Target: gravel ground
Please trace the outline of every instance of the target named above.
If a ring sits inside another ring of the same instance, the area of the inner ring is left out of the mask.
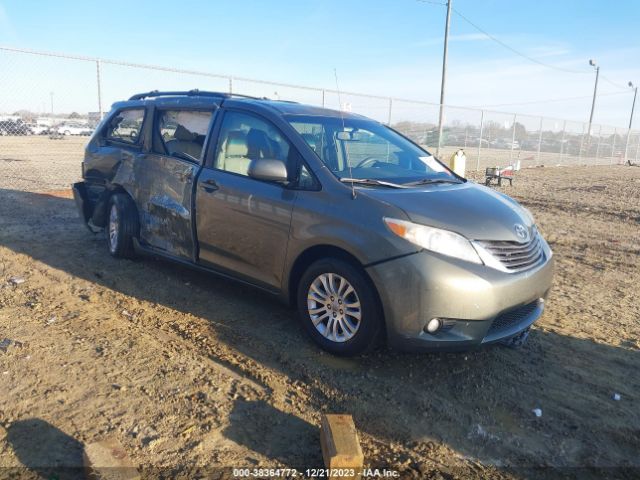
[[[321,412],[351,412],[359,430],[367,465],[392,467],[413,478],[492,478],[561,475],[588,477],[640,475],[640,324],[639,265],[640,167],[531,168],[520,172],[513,187],[502,187],[531,210],[556,254],[557,272],[547,311],[522,349],[490,348],[459,354],[403,354],[382,350],[357,359],[339,359],[321,352],[307,340],[291,312],[266,294],[159,260],[117,261],[108,255],[103,235],[92,235],[80,223],[68,191],[47,192],[29,175],[25,181],[4,174],[0,180],[0,341],[6,337],[12,341],[0,355],[0,473],[44,478],[50,466],[78,467],[82,444],[115,435],[144,472],[164,478],[193,477],[218,467],[316,467],[321,465],[318,428]],[[70,180],[64,176],[46,185],[55,188]],[[68,478],[81,475],[78,470],[68,470]]]

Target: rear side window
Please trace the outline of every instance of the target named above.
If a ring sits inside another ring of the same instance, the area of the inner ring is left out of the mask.
[[[144,119],[145,109],[126,109],[118,112],[110,121],[107,131],[106,138],[115,141],[134,144],[137,143],[141,130]]]
[[[190,159],[196,161],[200,160],[204,144],[209,128],[213,111],[177,110],[165,110],[158,113],[155,129],[156,137],[161,140],[161,145],[155,141],[154,150],[165,150],[156,153]]]

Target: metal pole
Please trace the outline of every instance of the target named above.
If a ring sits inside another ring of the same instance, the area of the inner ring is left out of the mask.
[[[325,91],[326,90],[322,89],[322,106],[324,109],[325,105]]]
[[[589,121],[588,134],[590,138],[592,128],[592,124],[595,107],[596,100],[597,90],[599,75],[599,71],[600,67],[598,65],[596,68],[596,77],[595,81],[593,98],[592,103],[591,111]]]
[[[444,108],[445,98],[446,71],[448,47],[448,41],[450,22],[452,4],[452,0],[447,0],[447,10],[445,30],[442,73],[441,88],[440,104],[438,130],[438,142],[436,152],[436,156],[439,157],[439,150],[440,150],[443,127]]]
[[[510,154],[510,163],[512,163],[513,152],[515,140],[516,126],[516,120],[517,116],[515,113],[513,119],[512,134],[512,138]]]
[[[538,148],[537,155],[537,159],[539,165],[540,163],[541,149],[542,135],[543,121],[543,117],[540,118],[539,135]]]
[[[229,89],[229,93],[232,94],[233,92],[233,77],[229,77],[228,79]]]
[[[610,162],[612,165],[614,161],[615,150],[615,148],[617,133],[617,128],[614,128],[614,132],[612,142],[612,146]]]
[[[391,126],[392,111],[393,99],[391,98],[389,98],[389,103],[388,116],[388,120],[387,125]]]
[[[480,159],[481,145],[483,132],[484,120],[484,112],[482,109],[481,114],[480,129],[479,134],[478,145],[477,156],[477,160],[476,171],[480,171]]]
[[[50,98],[51,110],[51,114],[53,114],[54,110],[54,101],[53,103],[54,96],[54,92],[50,92]]]
[[[628,153],[628,148],[631,134],[632,124],[635,106],[637,94],[638,87],[635,87],[634,91],[634,95],[631,112],[630,118],[625,147],[624,159],[624,163],[627,163],[628,159],[627,157]]]
[[[96,63],[97,84],[98,104],[99,119],[102,120],[103,116],[102,102],[101,93],[101,69],[100,60],[97,60]]]

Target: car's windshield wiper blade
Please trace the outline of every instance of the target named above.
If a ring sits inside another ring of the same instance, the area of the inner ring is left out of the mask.
[[[394,188],[409,188],[404,185],[375,179],[368,179],[352,178],[344,177],[339,180],[344,183],[355,183],[365,185],[372,185],[389,187]]]
[[[403,184],[405,186],[414,186],[431,184],[446,183],[456,184],[463,183],[459,181],[454,179],[432,179],[426,178],[420,180],[407,183]]]

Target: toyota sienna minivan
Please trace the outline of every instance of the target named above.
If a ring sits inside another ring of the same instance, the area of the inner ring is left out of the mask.
[[[498,342],[519,345],[532,325],[542,314],[553,276],[553,256],[529,212],[510,197],[457,176],[431,154],[390,127],[359,115],[293,103],[194,90],[185,92],[147,92],[116,103],[91,136],[82,166],[83,181],[72,186],[82,218],[92,231],[106,231],[109,251],[115,257],[129,257],[146,252],[258,287],[297,307],[299,318],[311,338],[323,349],[338,355],[357,355],[384,341],[394,348],[417,350],[454,350]]]

